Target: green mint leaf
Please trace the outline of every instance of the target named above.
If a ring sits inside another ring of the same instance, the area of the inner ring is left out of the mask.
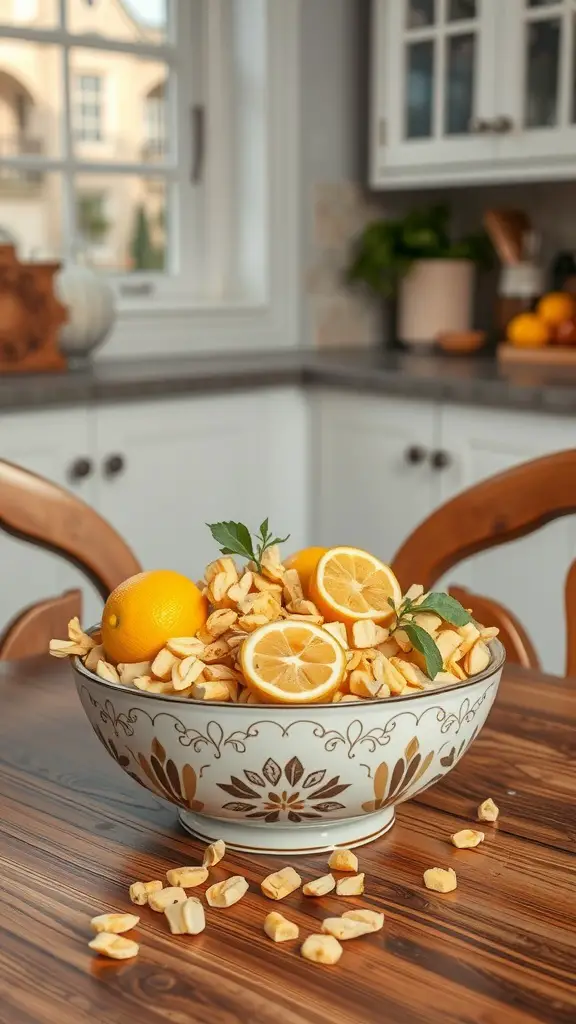
[[[267,547],[273,546],[279,544],[285,543],[289,538],[290,534],[283,538],[277,537],[273,539],[270,539],[266,546]]]
[[[259,532],[260,536],[264,542],[268,539],[269,533],[268,534],[269,526],[269,521],[268,516],[262,523],[259,528]]]
[[[426,611],[435,613],[451,624],[457,626],[462,626],[472,621],[471,616],[456,599],[447,594],[440,592],[431,592],[426,597],[417,607],[416,612],[422,612]]]
[[[251,560],[255,559],[250,532],[244,524],[231,521],[212,524],[206,524],[210,530],[213,538],[220,546],[222,553],[229,554],[236,554]]]
[[[388,597],[387,602],[392,609],[396,612],[396,606],[394,600],[390,597]]]
[[[420,652],[425,658],[427,674],[433,680],[436,676],[443,668],[443,664],[442,657],[435,642],[428,632],[421,627],[411,622],[406,624],[402,623],[401,627],[406,633],[414,648]]]

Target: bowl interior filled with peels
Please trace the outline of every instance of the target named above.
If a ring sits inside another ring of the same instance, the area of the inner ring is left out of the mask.
[[[76,619],[70,623],[68,639],[51,643],[54,656],[72,658],[78,695],[94,731],[112,758],[137,782],[178,807],[182,825],[202,840],[224,839],[233,849],[281,853],[312,852],[364,844],[386,832],[393,824],[396,805],[436,782],[458,762],[483,726],[497,693],[505,655],[496,630],[479,624],[452,597],[413,586],[403,595],[390,569],[367,552],[354,548],[308,549],[283,562],[264,522],[253,546],[233,532],[234,523],[216,524],[224,554],[208,566],[198,585],[174,572],[142,573],[123,584],[108,598],[100,625],[85,633]],[[247,563],[241,566],[232,555],[245,554]]]

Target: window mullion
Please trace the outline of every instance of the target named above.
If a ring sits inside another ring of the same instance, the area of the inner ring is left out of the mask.
[[[70,50],[68,45],[62,45],[62,88],[63,92],[62,113],[62,135],[61,142],[63,158],[62,193],[62,233],[64,253],[64,258],[69,261],[73,259],[76,253],[77,241],[75,194],[74,163],[72,131],[72,103],[70,65],[69,59]]]

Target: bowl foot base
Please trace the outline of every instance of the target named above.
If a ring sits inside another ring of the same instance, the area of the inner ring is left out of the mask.
[[[252,824],[210,817],[189,811],[179,811],[179,819],[184,829],[201,841],[210,843],[222,838],[230,849],[242,852],[284,855],[297,854],[314,854],[328,852],[337,847],[354,848],[368,843],[380,837],[392,827],[395,818],[394,807],[389,807],[374,813],[342,821],[310,823],[288,826],[276,823],[264,824]]]

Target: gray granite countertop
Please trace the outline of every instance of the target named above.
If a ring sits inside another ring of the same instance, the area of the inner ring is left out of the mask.
[[[38,375],[8,375],[0,378],[0,411],[8,411],[159,398],[295,384],[368,393],[426,399],[505,409],[513,409],[569,415],[576,414],[576,371],[545,370],[540,367],[502,367],[491,357],[456,357],[439,354],[417,354],[371,350],[331,350],[317,351],[300,349],[277,352],[253,352],[227,355],[98,362],[88,369]]]

